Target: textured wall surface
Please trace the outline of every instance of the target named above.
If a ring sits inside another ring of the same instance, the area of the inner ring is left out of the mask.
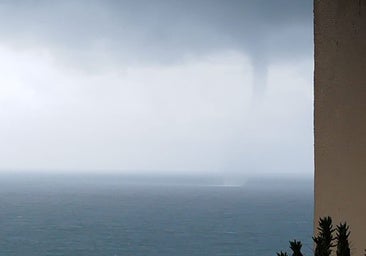
[[[347,221],[351,227],[351,248],[353,255],[364,255],[366,247],[366,0],[314,0],[315,38],[315,220],[323,216],[332,216],[336,222]]]

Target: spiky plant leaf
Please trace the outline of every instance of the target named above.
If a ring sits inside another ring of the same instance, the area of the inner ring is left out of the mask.
[[[315,243],[315,250],[314,255],[317,256],[330,256],[331,252],[331,248],[334,247],[333,240],[334,240],[333,233],[334,231],[331,217],[327,216],[329,217],[320,218],[319,222],[318,231],[319,231],[317,236],[312,238]]]
[[[337,250],[336,252],[337,256],[350,256],[350,248],[348,239],[350,234],[349,227],[345,221],[344,223],[340,223],[336,228],[337,233],[336,234],[337,246]]]
[[[279,251],[281,252],[277,252],[277,256],[288,256],[287,252]]]
[[[292,256],[303,256],[303,255],[301,251],[302,245],[301,241],[293,240],[294,241],[289,241],[290,245],[290,248],[293,252]]]

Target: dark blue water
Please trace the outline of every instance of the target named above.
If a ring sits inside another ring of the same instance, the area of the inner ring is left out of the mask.
[[[90,180],[81,178],[69,179],[16,178],[10,179],[3,177],[0,183],[0,255],[43,256],[63,255],[112,256],[116,255],[151,256],[240,255],[257,256],[274,255],[277,251],[288,248],[288,239],[301,239],[304,244],[304,251],[310,254],[311,244],[313,209],[313,195],[311,186],[298,186],[291,181],[278,182],[272,186],[269,180],[265,184],[258,180],[241,187],[202,186],[198,184],[192,185],[182,184],[168,185],[127,183],[114,177]],[[302,185],[302,181],[295,181]]]

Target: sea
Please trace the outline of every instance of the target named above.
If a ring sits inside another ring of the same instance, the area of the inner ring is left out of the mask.
[[[275,256],[279,250],[288,251],[289,241],[294,239],[302,241],[304,254],[310,255],[312,251],[313,213],[313,183],[311,179],[278,177],[274,178],[252,177],[239,184],[229,184],[215,179],[176,177],[161,178],[143,177],[131,177],[127,175],[74,175],[26,174],[0,174],[0,256],[7,256],[180,256]]]

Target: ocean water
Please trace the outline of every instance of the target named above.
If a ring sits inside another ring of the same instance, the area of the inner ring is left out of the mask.
[[[289,239],[302,240],[305,253],[310,254],[311,248],[313,209],[313,199],[312,182],[307,180],[266,180],[256,179],[249,181],[243,186],[217,186],[211,183],[166,183],[130,182],[124,177],[101,177],[87,178],[82,176],[74,177],[13,176],[0,178],[0,256],[7,256],[69,256],[74,255],[97,256],[115,256],[119,255],[144,256],[225,256],[233,255],[264,256],[276,255],[278,250],[287,250]]]

